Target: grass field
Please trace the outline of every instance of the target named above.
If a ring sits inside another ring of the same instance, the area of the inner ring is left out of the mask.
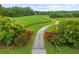
[[[45,46],[47,54],[79,54],[79,50],[78,52],[79,49],[77,49],[71,48],[67,46],[59,47],[58,48],[59,50],[61,51],[57,52],[57,48],[56,47],[50,44],[45,40]],[[66,20],[72,20],[79,21],[79,18],[53,18],[56,19],[57,21]],[[44,32],[48,32],[52,31],[53,27],[55,27],[54,22],[52,22],[52,25]],[[53,20],[53,19],[52,18],[52,20]]]
[[[16,17],[14,19],[17,19],[18,22],[21,23],[22,25],[27,26],[32,24],[38,24],[43,22],[47,22],[50,21],[50,18],[48,16],[36,15],[35,16],[24,16],[24,17]],[[18,20],[19,20],[19,21]]]
[[[35,16],[30,16],[16,17],[11,19],[16,19],[16,21],[24,26],[28,29],[33,31],[34,33],[33,37],[32,42],[25,47],[13,49],[11,48],[0,49],[0,53],[2,54],[6,53],[4,54],[31,54],[32,53],[32,49],[35,37],[36,37],[36,34],[37,32],[40,28],[49,24],[52,25],[45,31],[51,31],[53,27],[54,25],[55,27],[54,23],[57,21],[66,20],[70,19],[75,20],[79,20],[79,18],[54,18],[52,19],[47,16],[39,15],[33,15]],[[65,54],[69,53],[73,54],[77,53],[75,54],[79,53],[79,51],[77,49],[73,49],[69,47],[66,46],[58,48],[60,49],[60,52],[57,52],[57,49],[53,46],[50,44],[45,40],[45,44],[46,52],[49,54],[54,54],[58,53],[59,54],[63,54],[61,53]],[[30,25],[30,26],[29,27],[29,25]],[[27,26],[28,26],[28,27],[27,28]]]
[[[12,19],[17,19],[15,20],[24,26],[30,25],[31,24],[35,24],[33,25],[25,28],[32,30],[34,33],[33,37],[32,42],[25,47],[13,49],[12,48],[0,49],[0,53],[2,54],[6,53],[4,54],[31,54],[32,52],[33,43],[37,32],[41,27],[49,24],[50,22],[48,21],[52,20],[47,16],[38,15],[34,16],[30,16],[16,17]],[[47,23],[42,23],[45,22]],[[37,24],[36,25],[36,23],[37,23]]]

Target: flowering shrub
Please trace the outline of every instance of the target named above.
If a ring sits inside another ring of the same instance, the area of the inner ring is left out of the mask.
[[[52,44],[52,40],[54,45],[55,44],[59,46],[64,46],[65,45],[70,47],[79,48],[79,21],[77,20],[61,20],[59,24],[53,27],[52,25],[52,31],[48,32],[45,33],[45,35],[46,39],[50,41]],[[53,30],[53,28],[54,28],[54,29]]]
[[[15,42],[17,46],[21,46],[19,45],[23,46],[28,39],[29,41],[29,39],[32,35],[31,30],[29,34],[29,31],[27,30],[21,25],[14,20],[12,20],[6,17],[0,17],[0,47],[4,47],[2,46],[7,47],[13,45],[15,45]]]
[[[21,47],[26,45],[27,43],[28,45],[28,40],[31,40],[32,38],[33,31],[32,33],[32,31],[24,30],[19,34],[18,34],[14,40],[14,45],[17,46]]]

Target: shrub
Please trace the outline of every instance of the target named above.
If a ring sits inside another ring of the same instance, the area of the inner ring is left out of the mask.
[[[61,20],[60,23],[52,28],[52,31],[50,33],[52,33],[52,34],[45,34],[45,36],[49,40],[50,37],[50,40],[53,40],[56,45],[58,45],[58,46],[63,46],[65,45],[70,47],[79,48],[79,20]],[[49,33],[49,32],[48,32]],[[53,34],[54,33],[54,34]]]
[[[14,45],[17,46],[21,47],[27,45],[28,44],[28,40],[32,39],[32,36],[33,32],[32,31],[24,30],[22,32],[18,34],[14,40]]]
[[[21,25],[14,20],[6,17],[0,17],[0,46],[3,47],[4,46],[5,47],[12,46],[15,42],[14,41],[15,39],[19,39],[20,41],[17,42],[16,40],[17,43],[15,44],[20,44],[16,46],[21,46],[19,45],[23,46],[25,44],[22,42],[27,42],[25,41],[30,39],[28,38],[32,36],[28,35],[28,30],[27,30]],[[21,32],[25,30],[27,32]],[[26,38],[27,38],[27,39],[26,40]]]

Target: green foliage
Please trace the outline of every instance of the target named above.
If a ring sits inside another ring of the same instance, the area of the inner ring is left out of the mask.
[[[32,37],[33,32],[31,31],[23,30],[23,32],[22,30],[20,34],[19,32],[19,36],[18,34],[14,40],[14,44],[17,46],[21,47],[26,46],[26,45],[29,39],[30,40]]]
[[[72,12],[62,11],[59,12],[54,12],[50,13],[49,17],[54,18],[61,18],[64,17],[62,18],[69,17],[75,17],[73,12],[75,11]],[[78,12],[78,14],[79,14],[79,13]]]
[[[79,11],[35,11],[35,14],[38,15],[49,15],[49,17],[54,18],[61,18],[72,17],[72,18],[75,17],[79,17]]]
[[[9,8],[5,8],[0,5],[0,15],[3,16],[16,17],[22,16],[35,15],[49,15],[49,17],[54,18],[59,18],[64,17],[62,18],[69,17],[79,17],[79,11],[35,11],[33,10],[29,7],[17,7],[17,6]]]
[[[26,29],[21,25],[15,21],[16,20],[10,19],[6,17],[0,17],[0,45],[2,48],[3,46],[11,46],[11,45],[15,45],[15,40],[16,38],[21,41],[20,42],[17,42],[17,40],[16,41],[17,43],[16,44],[20,44],[20,43],[25,42],[26,43],[27,41],[24,40],[28,40],[30,36],[31,37],[30,35],[28,35],[28,31],[27,32],[25,32],[25,34],[20,34],[22,31]],[[21,45],[24,45],[24,43],[22,44]],[[20,45],[17,45],[17,46],[20,46]],[[19,37],[17,37],[18,35]],[[26,39],[26,38],[28,38]],[[25,34],[26,34],[26,35]]]
[[[74,20],[68,19],[70,20],[60,20],[58,25],[53,26],[53,28],[51,32],[48,32],[48,34],[46,34],[47,39],[52,41],[53,39],[53,44],[55,44],[59,46],[64,46],[65,45],[76,48],[79,48],[79,20]]]
[[[2,7],[1,9],[0,7],[0,15],[3,16],[15,17],[22,16],[34,15],[34,11],[29,7],[21,8],[23,7],[18,7],[6,8]]]
[[[2,5],[0,3],[0,8],[2,8]]]
[[[17,34],[21,31],[23,30],[21,28],[23,27],[18,24],[13,21],[15,20],[12,20],[6,17],[0,17],[0,44],[7,46],[9,46],[12,42],[12,41]]]

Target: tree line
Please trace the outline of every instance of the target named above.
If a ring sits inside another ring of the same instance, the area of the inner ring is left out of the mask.
[[[55,11],[57,12],[50,13],[49,17],[50,16],[52,18],[61,18],[64,17],[62,18],[69,17],[79,17],[79,11]]]
[[[79,17],[79,11],[36,11],[35,10],[36,14],[41,15],[49,15],[49,17],[54,18],[60,18],[64,17],[62,18],[67,17]]]
[[[34,11],[29,7],[19,7],[15,6],[15,7],[8,8],[2,7],[0,4],[0,15],[3,16],[15,17],[19,16],[23,16],[34,15]]]
[[[0,3],[0,16],[5,16],[14,17],[23,16],[36,15],[49,15],[49,17],[54,18],[68,17],[79,17],[79,11],[35,11],[29,7],[17,7],[17,6],[9,8],[2,7]]]

